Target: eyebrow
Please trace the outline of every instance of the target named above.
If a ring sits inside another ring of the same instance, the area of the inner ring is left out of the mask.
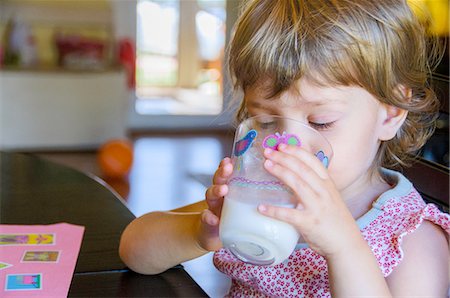
[[[249,102],[247,99],[246,103],[247,101],[247,105],[248,105],[255,108],[261,108],[263,105],[258,102]]]
[[[345,103],[342,100],[333,98],[327,98],[329,99],[311,100],[303,100],[304,103],[309,104],[315,106],[322,106],[328,104],[341,104]],[[263,104],[258,101],[247,101],[248,106],[255,108],[261,108],[265,107],[265,104]],[[270,103],[276,103],[276,100],[264,99],[267,100],[263,103],[267,102]]]
[[[310,101],[306,101],[309,103],[316,106],[320,106],[328,104],[343,104],[344,102],[342,100],[334,98],[329,98],[324,100]]]

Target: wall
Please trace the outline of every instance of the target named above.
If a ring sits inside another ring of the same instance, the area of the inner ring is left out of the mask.
[[[0,149],[31,150],[44,150],[81,149],[94,148],[111,138],[120,138],[125,136],[127,96],[124,72],[110,71],[95,73],[56,72],[40,73],[28,71],[5,71],[0,73],[0,86],[1,90],[0,105]]]
[[[0,0],[0,34],[3,38],[0,45],[5,45],[4,33],[7,22],[13,18],[28,25],[35,40],[39,63],[24,68],[20,66],[0,68],[0,149],[17,150],[73,150],[87,148],[95,148],[109,138],[120,138],[125,136],[129,96],[124,72],[115,65],[115,52],[114,45],[116,40],[114,23],[117,13],[113,7],[124,5],[112,0],[91,0],[87,1],[69,0]],[[71,71],[58,66],[54,38],[57,33],[78,35],[104,41],[108,48],[105,67],[100,70]],[[131,1],[119,1],[122,3]]]

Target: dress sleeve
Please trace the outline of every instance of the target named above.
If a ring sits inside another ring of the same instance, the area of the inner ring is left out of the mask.
[[[422,213],[424,219],[429,221],[441,227],[448,234],[450,234],[450,215],[446,213],[441,212],[434,204],[428,204],[425,208]]]
[[[425,220],[429,221],[440,227],[448,234],[450,234],[450,215],[441,211],[433,204],[413,204],[416,208],[407,208],[411,206],[402,206],[403,212],[399,212],[404,216],[392,216],[398,220],[393,220],[387,230],[391,230],[385,236],[378,247],[372,247],[377,258],[380,267],[385,277],[391,274],[394,269],[404,259],[404,254],[401,246],[402,246],[403,237],[416,231]],[[410,212],[414,209],[415,212]]]

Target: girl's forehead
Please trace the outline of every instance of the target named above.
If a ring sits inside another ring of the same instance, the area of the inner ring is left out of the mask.
[[[290,103],[294,102],[300,104],[317,106],[333,104],[342,104],[348,102],[349,99],[361,95],[365,90],[356,86],[329,86],[319,85],[302,79],[287,90],[273,97],[268,97],[265,86],[261,85],[247,88],[245,94],[245,101],[248,107],[255,107],[255,108],[286,103]]]

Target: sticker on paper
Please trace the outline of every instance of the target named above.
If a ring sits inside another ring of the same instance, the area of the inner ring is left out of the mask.
[[[11,274],[6,276],[6,280],[5,291],[21,291],[38,290],[42,290],[42,274],[38,273],[34,273],[32,274]]]
[[[25,251],[25,252],[22,258],[22,262],[39,262],[37,263],[44,262],[54,263],[58,262],[60,252],[58,251]]]
[[[54,244],[55,239],[54,234],[0,234],[0,246],[7,245],[50,245]]]
[[[11,267],[12,265],[7,263],[1,262],[0,263],[0,270],[1,270]]]

